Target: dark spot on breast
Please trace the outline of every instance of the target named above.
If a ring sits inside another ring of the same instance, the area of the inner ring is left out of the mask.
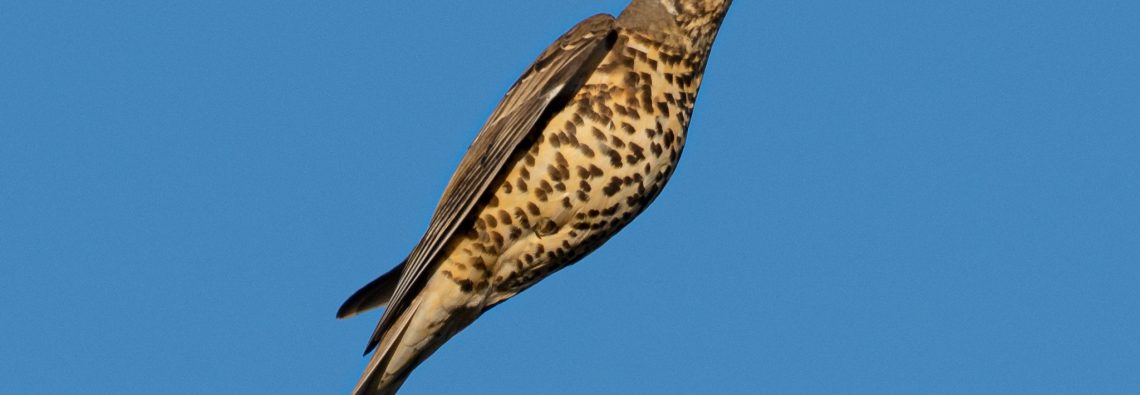
[[[635,110],[639,106],[639,102],[637,97],[633,94],[629,94],[624,97],[625,100],[624,105],[631,110]],[[637,117],[633,119],[638,119]]]
[[[635,134],[635,129],[632,125],[628,123],[622,122],[620,126],[621,129],[628,134],[631,135]]]
[[[628,206],[632,207],[636,207],[640,206],[641,195],[635,193],[627,197],[626,201],[627,205]]]
[[[603,209],[602,214],[607,217],[611,216],[619,210],[621,206],[621,202],[618,202],[605,209]]]
[[[639,145],[631,142],[629,145],[631,153],[640,159],[644,159],[645,158],[643,154],[644,153],[644,149]]]
[[[579,178],[585,178],[589,176],[589,170],[581,166],[576,166],[575,169]]]
[[[625,85],[629,86],[633,86],[639,84],[641,80],[641,76],[637,73],[632,71],[627,73],[624,81]]]
[[[609,150],[608,155],[610,159],[610,164],[615,168],[622,168],[622,159],[621,154],[614,150]]]
[[[559,224],[555,224],[554,221],[548,218],[539,218],[535,228],[535,232],[540,236],[550,235],[559,232]]]
[[[622,180],[617,177],[613,177],[609,182],[603,189],[603,193],[607,196],[611,196],[611,197],[619,191],[622,185]]]
[[[611,135],[610,140],[610,144],[619,149],[621,149],[625,147],[626,143],[622,140],[616,135]]]
[[[634,152],[626,156],[626,160],[631,166],[635,165],[645,158],[640,147],[637,147],[637,149],[632,151]],[[636,146],[636,145],[631,143],[631,145]]]
[[[482,272],[489,272],[489,269],[485,261],[482,257],[474,257],[472,263],[473,268]]]
[[[588,158],[593,158],[595,155],[594,151],[586,144],[582,144],[578,146],[579,150]]]
[[[626,68],[632,68],[634,65],[634,57],[630,56],[624,56],[619,59],[618,63],[622,66]]]
[[[475,244],[474,247],[476,249],[480,252],[484,254],[493,254],[496,252],[494,251],[484,244]]]
[[[596,127],[593,127],[591,131],[594,137],[599,140],[604,141],[606,140],[606,134]]]

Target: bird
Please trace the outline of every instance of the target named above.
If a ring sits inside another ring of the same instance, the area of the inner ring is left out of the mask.
[[[347,318],[375,308],[386,307],[364,351],[373,353],[352,393],[357,394],[395,394],[416,366],[485,312],[594,251],[652,204],[672,175],[682,153],[691,116],[712,46],[732,0],[632,0],[617,17],[604,13],[585,18],[544,50],[507,92],[475,138],[443,192],[425,233],[401,263],[352,294],[339,309],[336,318]]]

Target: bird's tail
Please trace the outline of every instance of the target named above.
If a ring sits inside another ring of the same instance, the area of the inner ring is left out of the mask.
[[[361,395],[384,395],[395,394],[411,372],[416,367],[456,333],[474,321],[483,309],[474,309],[457,302],[455,298],[449,298],[446,292],[424,292],[415,298],[381,337],[377,347],[355,388],[352,394]]]
[[[398,358],[406,348],[401,346],[422,302],[422,298],[417,298],[381,338],[380,342],[353,391],[353,395],[388,395],[395,394],[412,370],[426,355],[415,361],[409,361],[407,357]]]

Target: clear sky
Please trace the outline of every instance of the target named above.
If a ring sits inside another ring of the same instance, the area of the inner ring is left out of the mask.
[[[1140,393],[1140,22],[1140,1],[938,1],[826,2],[738,0],[729,14],[709,64],[681,166],[655,205],[599,251],[487,314],[416,370],[404,388],[406,394],[857,393]],[[546,45],[579,20],[598,12],[618,13],[625,1],[535,1],[413,2],[376,1],[2,2],[0,11],[0,393],[346,393],[367,361],[360,355],[379,313],[341,322],[332,318],[343,298],[402,259],[420,236],[445,183],[471,139],[508,86]]]

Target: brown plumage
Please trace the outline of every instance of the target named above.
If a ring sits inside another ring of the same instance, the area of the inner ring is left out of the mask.
[[[424,236],[403,263],[350,296],[337,314],[342,319],[376,307],[388,305],[365,351],[376,350],[354,391],[358,394],[394,394],[413,368],[482,313],[593,251],[645,209],[663,188],[679,160],[708,53],[731,0],[635,0],[616,18],[602,13],[582,21],[545,50],[510,89],[474,141],[445,190]]]

